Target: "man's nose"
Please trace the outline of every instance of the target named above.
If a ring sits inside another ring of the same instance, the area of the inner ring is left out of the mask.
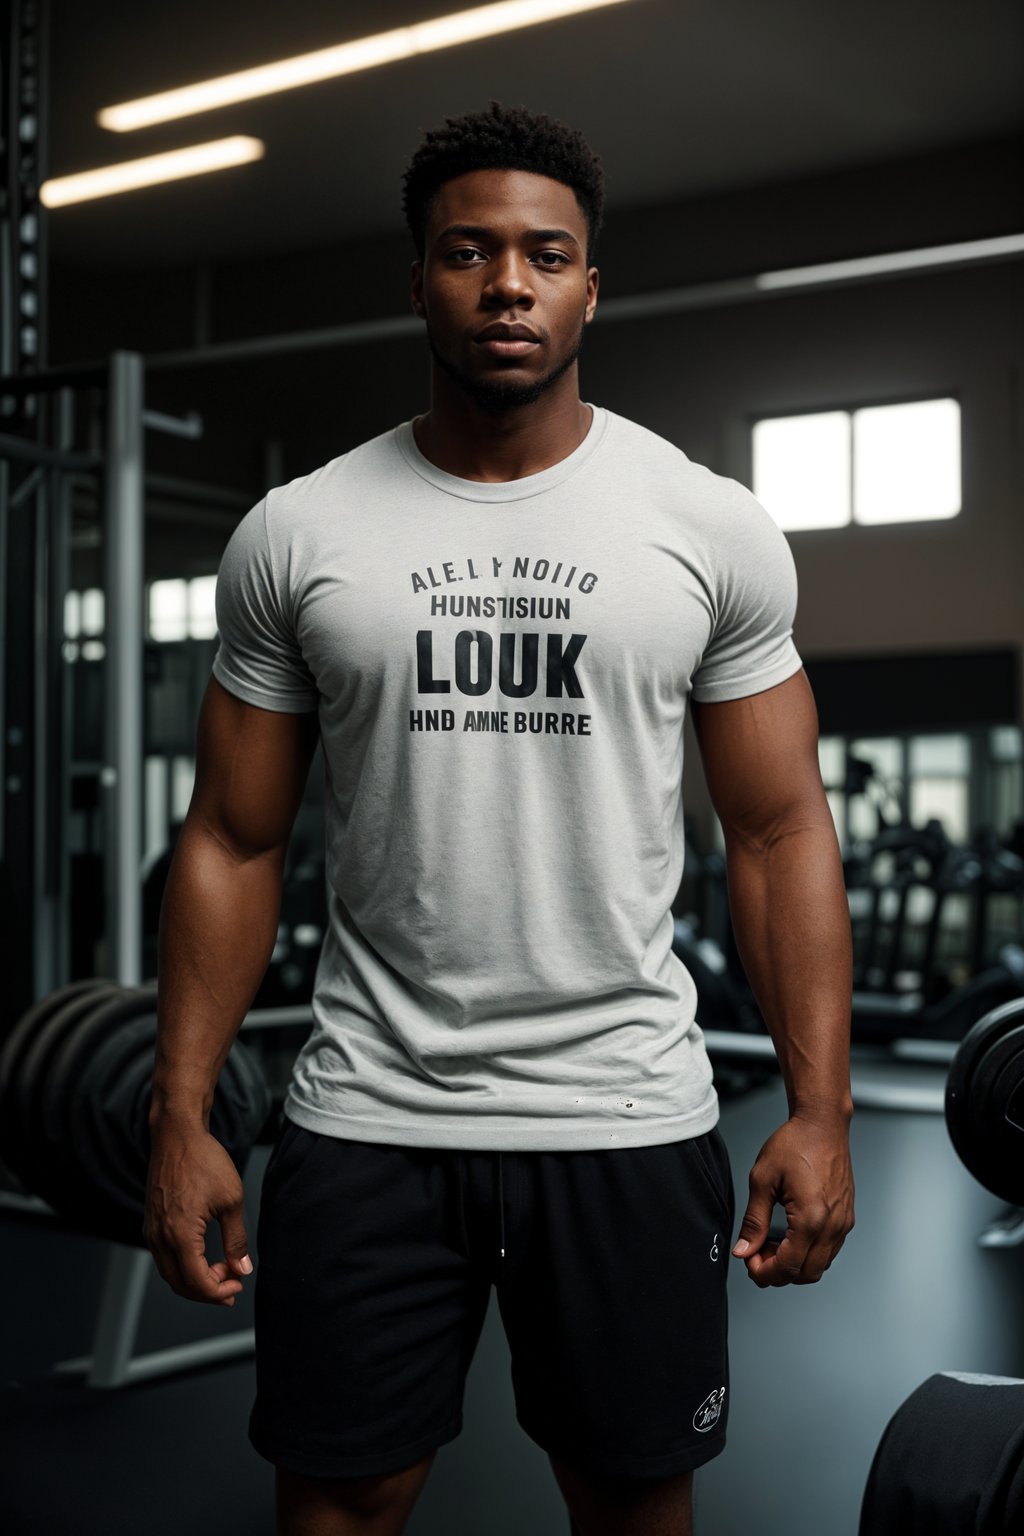
[[[484,292],[484,300],[491,305],[532,305],[534,298],[532,279],[532,270],[526,262],[511,254],[492,262]]]

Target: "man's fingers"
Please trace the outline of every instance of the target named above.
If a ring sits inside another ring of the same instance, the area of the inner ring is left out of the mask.
[[[185,1299],[216,1304],[233,1304],[234,1298],[243,1288],[240,1280],[233,1276],[226,1260],[208,1265],[205,1255],[205,1224],[202,1230],[180,1237],[176,1234],[164,1235],[161,1240],[148,1243],[159,1273],[175,1293]]]
[[[830,1238],[822,1239],[817,1232],[801,1236],[791,1228],[780,1243],[770,1243],[747,1264],[749,1277],[762,1288],[778,1287],[790,1284],[811,1284],[819,1281],[842,1246],[842,1240],[837,1244]]]
[[[252,1274],[252,1268],[245,1225],[244,1206],[240,1189],[238,1199],[220,1210],[219,1217],[225,1260],[228,1264],[232,1273],[238,1276]]]
[[[745,1213],[740,1226],[738,1239],[732,1250],[734,1256],[748,1258],[761,1249],[768,1235],[774,1204],[773,1191],[756,1188],[752,1175],[750,1195]]]
[[[780,1243],[768,1242],[760,1254],[754,1255],[747,1265],[749,1277],[761,1287],[780,1286],[796,1283],[801,1273],[809,1246],[807,1238],[802,1240],[790,1230]]]

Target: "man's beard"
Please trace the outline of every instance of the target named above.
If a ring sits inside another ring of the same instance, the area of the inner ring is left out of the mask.
[[[444,372],[457,383],[481,409],[495,414],[534,403],[566,373],[580,355],[585,334],[585,322],[581,323],[579,335],[568,353],[554,369],[542,378],[531,383],[521,383],[500,378],[475,378],[464,373],[439,351],[435,344],[428,320],[427,325],[427,337],[432,355]]]

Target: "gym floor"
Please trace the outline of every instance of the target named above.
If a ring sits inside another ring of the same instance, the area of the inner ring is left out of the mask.
[[[761,1292],[734,1259],[730,1284],[732,1398],[727,1451],[696,1475],[697,1536],[855,1536],[869,1464],[887,1422],[902,1401],[934,1371],[952,1369],[1024,1377],[1024,1249],[980,1249],[976,1236],[1006,1209],[971,1178],[952,1151],[942,1115],[859,1108],[852,1130],[859,1219],[841,1255],[819,1285]],[[117,1391],[101,1392],[52,1375],[53,1363],[88,1352],[107,1245],[0,1214],[6,1299],[0,1348],[0,1436],[5,1448],[0,1524],[15,1536],[178,1536],[186,1530],[229,1536],[273,1536],[273,1471],[249,1447],[245,1429],[255,1381],[251,1358]],[[467,1385],[464,1433],[441,1451],[408,1529],[411,1536],[566,1536],[567,1520],[546,1456],[516,1425],[506,1345],[494,1296]],[[229,1314],[176,1299],[153,1275],[138,1343],[140,1353],[252,1323],[251,1288]],[[764,1140],[786,1116],[782,1085],[777,1082],[723,1103],[721,1127],[732,1157],[739,1216],[744,1208],[748,1170]],[[259,1183],[268,1149],[259,1148],[247,1174],[250,1234],[255,1238]],[[906,1069],[925,1087],[941,1086],[941,1068]]]

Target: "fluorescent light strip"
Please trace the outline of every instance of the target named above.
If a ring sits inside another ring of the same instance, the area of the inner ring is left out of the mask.
[[[46,208],[55,208],[249,163],[261,159],[266,151],[261,140],[244,136],[235,136],[220,140],[48,180],[40,188],[40,200]]]
[[[754,280],[759,288],[774,289],[840,281],[906,270],[917,270],[931,266],[941,266],[1024,253],[1024,235],[1019,234],[988,239],[820,264],[801,268],[781,270],[758,275]]]
[[[471,9],[298,56],[102,109],[96,116],[100,125],[116,132],[124,132],[253,99],[464,43],[592,10],[624,3],[628,0],[503,0],[497,3]]]

